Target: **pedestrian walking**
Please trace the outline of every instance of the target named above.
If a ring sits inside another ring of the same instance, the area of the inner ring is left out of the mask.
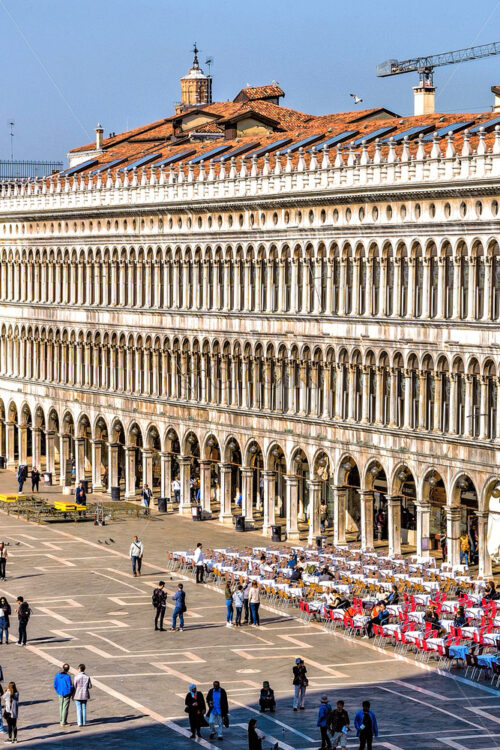
[[[18,615],[18,645],[25,646],[27,641],[27,627],[31,614],[31,610],[28,603],[23,600],[25,599],[21,596],[16,599],[18,605],[16,612]]]
[[[5,635],[5,643],[8,644],[9,642],[9,632],[10,622],[11,608],[6,598],[3,595],[0,599],[0,644],[2,644]]]
[[[211,730],[210,739],[214,739],[217,734],[217,739],[223,739],[223,735],[222,730],[223,726],[229,726],[228,715],[228,703],[227,694],[224,688],[221,688],[219,681],[214,681],[213,686],[208,692],[207,697],[209,725]]]
[[[36,467],[33,467],[31,473],[31,478],[32,492],[39,492],[40,473]]]
[[[332,709],[327,696],[323,695],[320,700],[320,705],[318,710],[317,725],[320,729],[321,739],[321,746],[320,750],[330,750],[331,744],[328,732],[328,726]]]
[[[185,698],[185,710],[188,714],[191,732],[190,738],[201,737],[201,727],[209,725],[205,719],[206,707],[205,700],[202,693],[198,691],[195,684],[191,684],[189,687],[189,691]]]
[[[175,604],[174,610],[172,616],[172,626],[169,630],[174,631],[176,630],[183,631],[184,627],[184,614],[187,610],[185,601],[186,599],[186,595],[183,589],[183,584],[179,583],[176,593],[171,597]],[[177,616],[179,619],[179,628],[177,628]]]
[[[6,565],[8,553],[7,552],[6,545],[3,541],[0,544],[0,579],[5,581],[6,577]]]
[[[241,622],[242,612],[244,604],[244,598],[243,589],[242,585],[238,585],[237,589],[233,593],[232,597],[235,613],[235,621],[234,625],[241,627]]]
[[[157,588],[154,589],[152,596],[152,603],[156,610],[155,621],[155,631],[159,630],[164,631],[163,624],[166,609],[167,595],[165,588],[165,581],[160,580]]]
[[[253,718],[249,720],[248,727],[248,746],[249,750],[263,750],[262,742],[265,738],[265,734],[257,727],[257,718]],[[279,746],[278,741],[272,746],[272,750],[278,750]]]
[[[372,745],[373,737],[378,737],[378,727],[376,717],[374,713],[370,708],[370,701],[363,701],[361,710],[356,713],[354,721],[354,726],[360,741],[359,750],[372,750]]]
[[[17,743],[17,724],[19,705],[19,694],[15,682],[11,681],[8,685],[7,689],[2,695],[1,702],[4,707],[3,716],[7,722],[8,732],[8,739],[4,741],[7,743]]]
[[[204,583],[204,555],[202,549],[202,543],[198,541],[196,549],[194,553],[194,561],[196,572],[196,584]]]
[[[89,692],[92,687],[91,679],[85,672],[85,665],[81,663],[78,667],[78,672],[74,680],[73,698],[75,703],[77,716],[77,726],[84,726],[86,723],[86,706],[90,696]]]
[[[343,748],[347,748],[347,734],[350,730],[350,725],[348,713],[344,708],[344,700],[339,700],[336,705],[336,709],[331,712],[329,723],[329,728],[332,735],[332,747],[335,748],[339,747]]]
[[[137,536],[134,536],[132,542],[130,546],[129,555],[131,560],[132,568],[132,572],[134,577],[141,574],[142,561],[144,548],[142,543]]]
[[[253,580],[251,586],[248,599],[250,608],[250,619],[251,625],[255,627],[260,626],[259,607],[260,609],[260,593],[259,586],[256,580]]]
[[[226,615],[226,627],[232,627],[233,625],[232,621],[233,615],[233,598],[232,600],[233,593],[231,587],[230,579],[226,579],[225,587],[225,591]]]
[[[3,712],[0,707],[0,733],[5,733],[7,732],[6,725],[6,723],[4,727],[3,716]],[[1,704],[1,697],[3,696],[4,692],[2,685],[0,683],[0,706]],[[1,666],[0,668],[0,675],[3,680],[3,676],[1,673]]]
[[[141,494],[142,501],[145,508],[145,515],[150,515],[150,504],[152,497],[152,491],[146,482],[143,487]]]
[[[304,662],[301,658],[297,658],[293,670],[293,677],[294,695],[293,710],[296,711],[299,709],[304,711],[304,706],[306,690],[308,685],[307,672]]]
[[[172,490],[174,497],[174,503],[179,503],[180,501],[180,496],[181,486],[180,481],[178,478],[174,478],[174,479],[171,484]]]
[[[71,676],[69,673],[69,664],[65,663],[62,667],[61,671],[56,674],[54,678],[53,686],[58,696],[60,725],[65,727],[68,723],[67,718],[71,698],[73,694],[73,685]]]
[[[80,481],[75,491],[75,503],[79,505],[86,505],[86,492],[82,481]]]
[[[23,464],[18,466],[17,474],[18,488],[18,492],[21,493],[23,492],[23,486],[26,479],[26,468]]]
[[[244,602],[244,620],[243,624],[248,624],[249,620],[249,596],[251,585],[250,579],[246,578],[243,586]]]

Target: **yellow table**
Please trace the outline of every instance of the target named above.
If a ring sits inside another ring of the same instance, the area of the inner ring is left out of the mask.
[[[26,500],[28,499],[26,495],[20,494],[0,494],[0,502],[12,503],[21,500]]]
[[[54,509],[60,511],[66,512],[73,511],[82,511],[86,509],[86,506],[75,504],[77,503],[62,501],[54,501]]]

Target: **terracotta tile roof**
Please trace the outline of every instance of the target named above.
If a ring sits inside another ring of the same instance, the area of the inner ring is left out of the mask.
[[[235,101],[240,98],[245,97],[249,101],[259,100],[274,97],[284,97],[285,93],[278,84],[272,84],[270,85],[252,87],[246,87],[240,90],[234,100]]]

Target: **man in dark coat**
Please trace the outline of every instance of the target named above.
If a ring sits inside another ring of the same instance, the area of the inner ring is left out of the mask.
[[[86,505],[86,493],[82,482],[80,481],[75,491],[75,500],[76,504],[82,505]]]
[[[204,717],[206,710],[205,700],[202,693],[196,689],[196,685],[192,684],[189,687],[189,691],[185,698],[185,711],[188,713],[191,731],[192,733],[190,738],[201,737],[201,727],[208,725]]]
[[[219,681],[213,681],[213,687],[208,691],[207,698],[208,710],[207,714],[211,731],[210,739],[214,739],[217,733],[218,739],[223,739],[222,730],[222,726],[228,726],[228,712],[229,714],[227,694],[225,690],[220,687]]]

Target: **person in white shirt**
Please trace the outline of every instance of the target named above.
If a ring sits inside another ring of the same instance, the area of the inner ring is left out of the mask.
[[[181,486],[179,478],[175,478],[172,482],[172,489],[174,497],[174,503],[179,503],[180,501],[180,496]]]
[[[143,544],[136,535],[133,540],[130,546],[129,555],[131,559],[133,576],[141,575],[141,571],[143,552]]]
[[[198,543],[196,549],[194,553],[194,562],[196,570],[196,583],[204,583],[204,555],[202,549],[202,543]]]

